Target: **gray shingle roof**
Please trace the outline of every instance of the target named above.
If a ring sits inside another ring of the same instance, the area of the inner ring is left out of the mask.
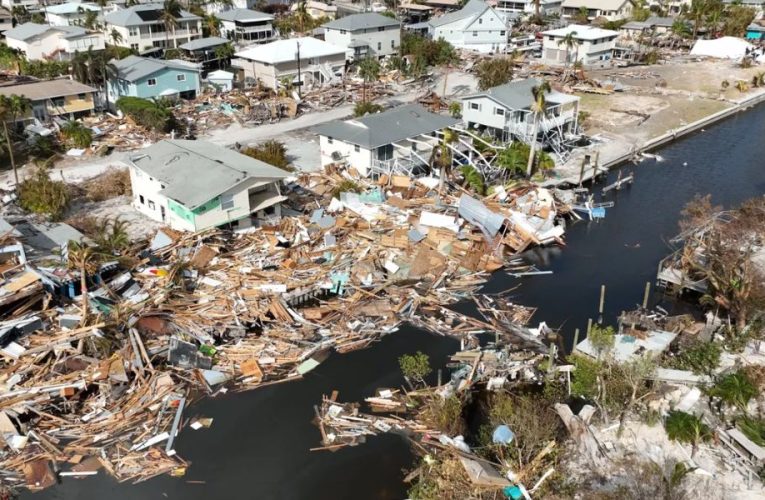
[[[528,78],[488,89],[488,90],[464,97],[463,100],[468,100],[475,97],[485,96],[490,98],[510,109],[519,110],[528,109],[532,103],[533,97],[532,91],[533,87],[540,85],[542,81],[536,78]],[[546,101],[550,104],[557,104],[561,102],[567,102],[576,98],[567,94],[563,94],[553,91],[546,95]]]
[[[132,55],[120,60],[112,60],[111,63],[116,67],[118,76],[120,79],[133,82],[157,72],[166,69],[177,69],[190,71],[194,71],[192,67],[173,63],[172,61],[142,57]]]
[[[273,20],[274,18],[272,15],[248,9],[232,9],[221,12],[217,16],[220,20],[227,21],[260,21]]]
[[[153,11],[163,11],[163,5],[159,3],[151,3],[149,4],[140,4],[112,12],[103,16],[106,23],[118,26],[132,26],[148,24],[157,24],[158,20],[144,20],[139,14],[140,12]],[[179,20],[200,20],[201,18],[185,10],[181,10]]]
[[[91,93],[96,92],[95,88],[89,86],[73,80],[65,79],[55,79],[12,85],[0,85],[0,95],[10,96],[11,95],[17,95],[26,97],[32,101],[36,101],[72,95]]]
[[[380,27],[395,26],[400,26],[400,22],[396,20],[377,13],[362,13],[346,16],[326,23],[322,26],[327,29],[354,31],[365,29],[372,29]]]
[[[81,27],[75,26],[51,26],[42,24],[38,24],[29,22],[19,25],[12,29],[5,31],[5,37],[22,41],[26,41],[50,31],[57,31],[63,33],[64,38],[72,38],[82,36],[87,34],[87,30]]]
[[[462,20],[478,17],[485,11],[491,7],[489,5],[480,0],[470,0],[463,8],[458,11],[446,14],[442,16],[432,19],[428,22],[431,26],[436,27]]]
[[[275,181],[289,177],[289,173],[268,164],[223,147],[205,141],[163,140],[147,148],[135,152],[130,158],[131,163],[144,172],[160,181],[166,186],[161,192],[165,196],[176,201],[193,210],[246,180],[250,178]]]
[[[352,120],[331,122],[317,126],[313,129],[321,135],[370,149],[400,141],[423,134],[428,134],[456,124],[460,120],[429,112],[419,104],[411,104],[387,111],[366,116],[362,118]]]
[[[229,43],[229,40],[219,37],[209,37],[193,40],[179,46],[179,48],[190,51],[208,48],[217,46]]]

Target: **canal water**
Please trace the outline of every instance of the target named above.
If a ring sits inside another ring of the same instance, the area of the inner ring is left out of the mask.
[[[340,401],[358,401],[371,394],[376,388],[402,385],[397,359],[401,354],[420,350],[431,356],[432,365],[441,366],[458,347],[457,341],[405,327],[370,348],[345,355],[334,355],[300,381],[205,400],[191,407],[185,415],[213,417],[211,429],[183,430],[176,444],[177,452],[192,463],[185,477],[178,480],[164,476],[136,485],[118,483],[104,474],[82,480],[66,479],[62,484],[38,494],[24,493],[21,498],[76,500],[175,499],[189,500],[204,499],[405,499],[404,470],[412,466],[412,457],[404,440],[390,434],[371,438],[367,444],[334,452],[311,452],[308,448],[320,445],[319,431],[311,422],[322,395],[338,389]],[[575,328],[585,329],[588,317],[596,320],[600,285],[606,285],[605,322],[612,324],[617,314],[641,302],[645,283],[654,280],[658,262],[668,253],[667,240],[677,232],[677,221],[683,205],[697,193],[712,193],[714,203],[729,206],[765,192],[765,104],[659,150],[664,161],[649,160],[622,168],[636,175],[634,185],[605,198],[617,202],[598,223],[580,222],[570,226],[566,234],[567,247],[535,250],[527,255],[542,269],[554,271],[552,275],[515,279],[498,272],[484,289],[491,294],[521,285],[512,292],[517,303],[538,307],[534,321],[543,320],[562,331],[569,345]]]

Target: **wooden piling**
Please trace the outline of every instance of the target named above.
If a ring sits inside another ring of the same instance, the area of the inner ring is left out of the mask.
[[[580,329],[576,328],[574,334],[572,353],[574,349],[575,349],[578,343],[579,339],[579,330]]]
[[[592,319],[590,318],[588,318],[587,330],[586,331],[588,337],[590,332],[591,331],[592,323]]]
[[[646,310],[649,298],[651,285],[650,281],[648,282],[646,282],[646,283],[643,300],[642,304],[642,308]]]

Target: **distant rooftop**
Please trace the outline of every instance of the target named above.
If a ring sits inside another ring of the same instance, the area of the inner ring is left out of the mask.
[[[209,37],[193,40],[179,46],[182,49],[191,51],[214,47],[222,45],[229,43],[229,40],[219,37]]]
[[[148,24],[155,24],[160,22],[160,18],[163,8],[163,4],[159,3],[151,3],[147,4],[141,4],[114,11],[105,15],[104,20],[109,24],[126,27]],[[181,10],[179,20],[201,20],[201,17],[195,15],[185,10]]]
[[[112,60],[111,63],[116,67],[118,76],[120,79],[133,82],[162,70],[170,68],[175,69],[195,70],[195,68],[186,64],[180,64],[179,62],[160,59],[149,58],[132,55],[120,60]]]
[[[616,31],[608,30],[585,25],[571,24],[566,27],[542,32],[543,36],[564,37],[570,33],[574,33],[574,38],[581,40],[594,40],[603,38],[615,37],[619,35]]]
[[[300,37],[280,40],[265,44],[256,45],[236,53],[235,56],[240,58],[273,64],[295,60],[298,49],[302,60],[340,54],[345,55],[346,49],[318,39],[310,37]]]
[[[227,21],[254,22],[252,21],[266,21],[275,19],[272,15],[261,12],[248,9],[231,9],[219,13],[217,16],[220,20]]]
[[[396,26],[400,26],[400,22],[395,19],[372,12],[364,13],[350,15],[329,22],[322,25],[326,29],[337,30],[356,31],[368,29],[373,29],[381,27]]]
[[[5,96],[16,95],[24,96],[33,101],[36,101],[58,97],[96,92],[95,88],[89,86],[73,80],[65,79],[55,79],[53,80],[41,81],[0,86],[0,94]]]

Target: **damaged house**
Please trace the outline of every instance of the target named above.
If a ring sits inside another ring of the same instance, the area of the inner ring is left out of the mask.
[[[322,166],[342,162],[346,162],[363,176],[377,176],[395,173],[412,175],[427,168],[433,149],[441,139],[438,132],[457,124],[459,120],[430,112],[418,104],[411,104],[390,110],[356,119],[328,122],[314,128],[320,137],[320,150]]]
[[[223,225],[238,229],[252,227],[264,222],[277,220],[281,215],[280,203],[286,199],[281,193],[279,183],[290,174],[273,166],[226,148],[202,141],[164,140],[134,153],[128,158],[133,196],[133,204],[138,211],[152,219],[163,222],[176,230],[197,231]]]
[[[532,78],[508,83],[462,98],[462,117],[468,128],[488,133],[501,140],[507,142],[518,140],[528,144],[533,141],[535,116],[531,109],[534,99],[532,89],[541,85],[543,80]],[[577,132],[580,97],[553,91],[545,95],[546,109],[536,126],[537,134],[536,140],[541,140],[543,146],[549,147],[559,154],[564,151],[567,137]]]

